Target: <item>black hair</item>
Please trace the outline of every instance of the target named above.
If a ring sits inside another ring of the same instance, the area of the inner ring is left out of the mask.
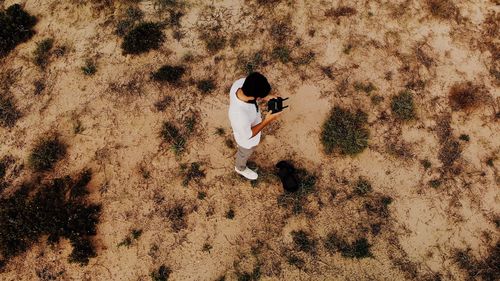
[[[266,77],[261,74],[257,72],[253,72],[247,76],[243,85],[242,88],[244,95],[251,97],[259,98],[263,98],[267,96],[271,92],[271,87]]]

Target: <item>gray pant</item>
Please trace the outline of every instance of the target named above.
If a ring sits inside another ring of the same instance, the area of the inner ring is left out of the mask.
[[[246,167],[247,161],[255,149],[255,146],[249,149],[245,148],[242,147],[238,145],[238,150],[236,154],[236,163],[235,167],[240,171],[242,171],[246,169]]]

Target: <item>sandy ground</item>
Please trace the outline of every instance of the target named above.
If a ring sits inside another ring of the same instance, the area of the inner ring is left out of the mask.
[[[102,204],[103,210],[95,239],[98,255],[84,267],[66,262],[71,247],[66,240],[52,247],[41,241],[27,252],[12,259],[0,275],[0,280],[150,280],[149,274],[163,263],[172,269],[171,280],[214,280],[225,275],[227,280],[237,280],[237,272],[249,271],[260,264],[263,280],[441,280],[464,280],[467,274],[453,261],[455,251],[470,248],[476,258],[481,259],[499,240],[497,221],[500,214],[498,160],[500,145],[498,113],[500,109],[499,80],[489,72],[499,62],[491,54],[500,41],[484,36],[486,17],[491,14],[498,15],[500,7],[496,1],[455,1],[462,19],[441,19],[431,15],[424,1],[281,1],[268,7],[256,5],[256,1],[188,1],[180,29],[185,35],[180,41],[174,39],[172,28],[165,29],[166,41],[159,50],[136,56],[123,56],[120,47],[122,39],[114,34],[117,19],[130,4],[114,0],[109,8],[100,1],[53,1],[30,0],[21,2],[25,9],[39,18],[34,38],[18,47],[2,61],[1,73],[17,73],[9,88],[23,116],[12,129],[0,128],[0,156],[13,155],[19,163],[25,163],[30,149],[39,137],[56,131],[69,146],[68,155],[47,178],[75,173],[88,166],[94,171],[90,200]],[[259,68],[279,94],[290,98],[290,107],[278,122],[265,131],[263,139],[252,160],[268,173],[277,161],[289,158],[318,177],[317,190],[308,197],[304,213],[293,215],[276,204],[283,187],[277,179],[270,176],[255,187],[233,173],[233,149],[226,146],[225,141],[231,134],[227,113],[229,88],[233,81],[244,76],[237,56],[263,50],[269,53],[274,44],[268,32],[273,23],[288,17],[291,28],[287,39],[293,59],[314,51],[314,61],[303,65],[284,64],[266,56],[267,63]],[[320,140],[321,125],[334,105],[363,110],[368,114],[370,134],[369,147],[358,156],[325,155]],[[428,181],[439,177],[442,166],[438,156],[441,146],[436,131],[438,120],[450,113],[452,135],[469,134],[471,141],[462,144],[461,174],[447,176],[438,189],[429,187]],[[178,157],[162,143],[159,133],[164,120],[178,122],[191,111],[200,116],[196,132],[189,140],[186,152]],[[228,38],[238,35],[236,43],[215,54],[208,54],[199,38],[200,14],[213,4]],[[326,252],[322,242],[331,230],[351,240],[364,234],[372,245],[373,258],[351,259]],[[447,93],[452,85],[463,80],[485,86],[488,93],[484,103],[469,112],[451,111]],[[412,81],[424,80],[424,87],[414,89],[417,119],[405,123],[396,121],[391,114],[390,98]],[[189,70],[184,84],[179,87],[159,85],[149,79],[149,73],[166,63],[178,64],[186,54],[194,54],[195,60],[185,63]],[[306,261],[303,269],[288,264],[286,256],[293,247],[290,232],[304,228],[318,241],[318,255],[296,253]],[[32,63],[32,53],[38,40],[53,36],[56,45],[67,45],[70,51],[60,58],[52,57],[47,70],[41,71]],[[182,186],[180,163],[201,162],[207,178]],[[387,218],[374,217],[363,208],[364,204],[381,196],[393,197]],[[164,212],[179,203],[187,213],[185,228],[175,232]],[[353,183],[361,176],[371,181],[374,193],[366,198],[352,196]],[[372,104],[368,95],[353,88],[354,81],[371,82],[377,87],[373,93],[384,98],[379,105]],[[209,77],[216,78],[217,89],[208,95],[201,94],[189,80],[197,81]],[[355,15],[336,19],[324,15],[327,10],[342,5],[352,6],[358,11]],[[155,21],[165,17],[157,13],[151,1],[142,1],[136,6],[144,11],[146,19]],[[129,247],[116,247],[133,229],[143,229],[143,235]],[[97,59],[97,74],[85,77],[80,69],[87,58]],[[154,103],[167,95],[173,97],[173,103],[163,112],[156,111]],[[392,144],[404,145],[409,150],[405,156],[394,154],[387,148]],[[34,95],[33,81],[41,79],[47,84],[41,95]],[[368,227],[379,220],[382,228],[378,235],[371,234]],[[432,62],[425,66],[416,52],[417,46]],[[19,183],[32,172],[25,168],[14,182]],[[78,119],[84,131],[75,135],[73,128]],[[214,134],[216,127],[226,128],[225,137]],[[232,221],[224,216],[231,207],[236,213]],[[433,164],[425,171],[421,163],[426,158]],[[42,279],[37,273],[44,272],[56,279]],[[207,193],[205,200],[197,199],[198,190]],[[5,7],[20,2],[7,0],[2,2]],[[213,247],[208,251],[202,250],[206,242]],[[486,164],[487,159],[493,159],[493,167]],[[141,169],[151,174],[144,179]]]

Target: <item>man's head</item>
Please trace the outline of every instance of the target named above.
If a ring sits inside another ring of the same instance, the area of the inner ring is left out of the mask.
[[[245,96],[257,98],[263,98],[269,95],[270,91],[271,91],[271,87],[267,79],[261,74],[257,72],[253,72],[247,76],[243,85],[242,90]]]

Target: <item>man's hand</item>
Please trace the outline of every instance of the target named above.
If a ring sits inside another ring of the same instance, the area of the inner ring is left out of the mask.
[[[268,112],[266,115],[264,119],[264,121],[269,122],[276,120],[283,112],[282,111],[280,112],[274,113]]]
[[[263,98],[262,97],[262,101],[267,103],[268,101],[274,98],[275,98],[279,97],[274,93],[272,94],[271,94]]]

